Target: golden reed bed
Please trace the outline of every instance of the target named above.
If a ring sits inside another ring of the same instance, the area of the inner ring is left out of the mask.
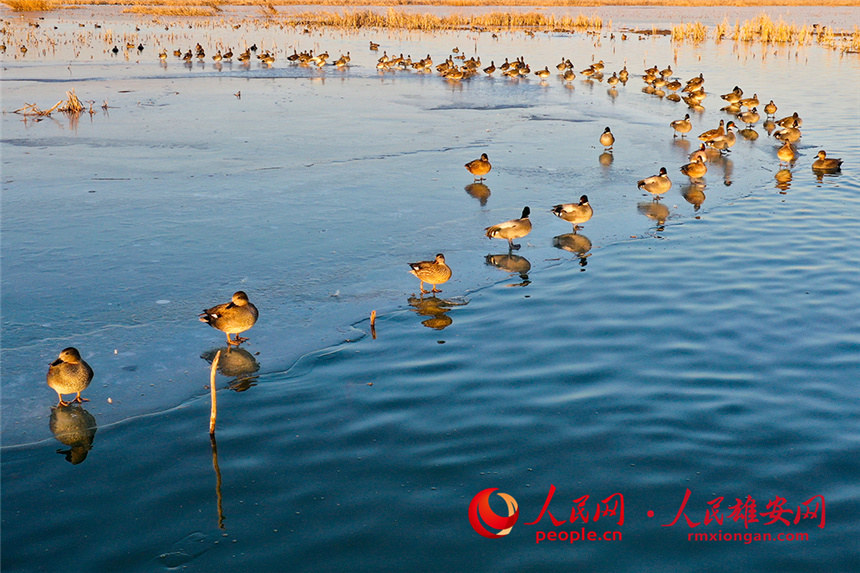
[[[309,27],[320,26],[343,29],[382,28],[429,31],[467,29],[526,29],[532,31],[595,31],[603,29],[604,24],[599,16],[562,17],[534,12],[493,12],[477,15],[452,14],[442,16],[425,13],[408,12],[390,7],[385,11],[351,8],[350,6],[580,6],[646,6],[642,0],[231,0],[223,2],[216,0],[0,0],[14,11],[47,11],[79,6],[123,6],[123,12],[152,15],[200,17],[215,16],[223,6],[243,6],[256,7],[264,18],[288,25]],[[773,20],[764,13],[757,17],[730,25],[727,20],[712,28],[696,21],[673,26],[671,30],[663,32],[677,42],[701,42],[711,38],[715,41],[755,42],[788,45],[818,44],[847,53],[860,53],[860,29],[836,30],[826,27],[801,26]],[[777,4],[772,0],[650,0],[646,5],[683,6],[789,6],[822,5],[820,0],[784,0]],[[311,5],[341,7],[340,12],[318,11],[297,13],[279,12],[276,6]],[[823,6],[860,6],[860,0],[824,0]]]
[[[268,7],[302,5],[337,6],[345,7],[354,6],[471,6],[479,7],[496,6],[559,6],[582,7],[619,6],[741,6],[745,7],[768,6],[860,6],[860,0],[657,0],[227,0],[223,1],[213,0],[0,0],[14,11],[46,11],[71,6],[97,6],[101,5],[124,6],[135,8],[149,7],[153,8],[160,7],[164,10],[178,13],[184,10],[191,12],[198,9],[218,11],[220,6],[258,6],[262,8]]]

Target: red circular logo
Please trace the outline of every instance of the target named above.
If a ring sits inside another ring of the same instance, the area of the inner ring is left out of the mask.
[[[489,507],[489,498],[492,493],[496,492],[498,488],[488,488],[475,495],[471,501],[468,511],[470,523],[475,531],[484,537],[495,539],[508,535],[518,518],[518,506],[516,500],[507,493],[496,493],[503,498],[507,504],[508,516],[500,516]],[[499,530],[496,534],[485,528],[484,523],[491,528]]]

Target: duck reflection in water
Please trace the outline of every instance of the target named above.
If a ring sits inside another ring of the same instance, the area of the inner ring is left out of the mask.
[[[78,404],[59,405],[52,408],[49,423],[50,429],[56,439],[70,448],[65,450],[61,449],[56,450],[57,453],[64,454],[67,461],[74,465],[78,464],[84,461],[92,447],[97,428],[97,423],[93,415]]]
[[[201,358],[211,364],[217,352],[221,351],[218,366],[218,372],[222,375],[233,379],[227,384],[229,388],[240,393],[256,385],[259,377],[254,375],[259,369],[260,365],[254,356],[248,351],[239,347],[229,346],[223,348],[210,350],[201,354]]]
[[[587,264],[587,260],[590,255],[590,251],[592,247],[592,243],[589,238],[579,233],[574,232],[572,233],[563,234],[553,237],[553,246],[559,249],[567,251],[577,255],[581,267],[583,271]]]
[[[738,132],[741,136],[750,141],[754,141],[758,139],[759,135],[755,129],[747,127],[749,128],[742,129]]]
[[[491,194],[491,190],[485,183],[476,182],[465,186],[465,191],[471,196],[479,201],[481,206],[485,206]]]
[[[490,254],[486,255],[485,260],[486,264],[507,272],[518,274],[522,282],[506,285],[509,286],[527,286],[530,282],[528,274],[531,268],[531,263],[525,257],[508,253],[510,254],[498,254],[494,255]]]
[[[603,151],[599,156],[599,162],[601,166],[606,167],[611,166],[614,160],[614,157],[611,151]]]
[[[412,295],[407,300],[408,303],[419,316],[424,316],[429,317],[421,322],[425,327],[437,330],[442,330],[453,323],[453,319],[446,314],[454,307],[467,305],[468,301],[458,301],[442,299],[434,295],[429,297]]]
[[[690,153],[691,144],[690,140],[686,138],[676,137],[671,142],[673,147],[680,149],[683,153],[688,154]]]
[[[723,182],[725,186],[731,186],[732,182],[734,167],[733,160],[727,156],[722,154],[720,151],[709,147],[706,152],[707,161],[712,168],[720,168],[723,172]]]
[[[637,206],[639,212],[651,219],[657,222],[657,231],[661,232],[665,230],[665,223],[670,214],[669,209],[666,205],[658,202],[640,202]]]
[[[790,188],[793,175],[790,169],[784,168],[778,171],[774,177],[776,181],[776,188],[779,189],[780,193],[783,194]]]
[[[705,202],[706,196],[704,192],[705,184],[698,182],[692,182],[685,186],[682,186],[681,191],[683,198],[694,207],[694,211],[698,212],[702,204]]]

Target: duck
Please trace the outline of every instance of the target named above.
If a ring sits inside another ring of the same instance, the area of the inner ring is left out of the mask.
[[[692,130],[692,125],[690,121],[690,116],[688,112],[683,119],[676,120],[671,122],[670,125],[674,131],[673,138],[675,137],[680,133],[682,138],[686,136],[684,135]]]
[[[792,145],[790,141],[786,141],[777,151],[777,156],[781,163],[791,164],[796,158],[796,154]]]
[[[491,170],[492,166],[488,159],[488,155],[486,153],[482,153],[481,158],[473,160],[465,164],[465,168],[474,176],[474,181],[483,181],[484,179],[483,175],[486,175]]]
[[[707,141],[706,143],[713,148],[722,151],[728,151],[736,142],[736,134],[731,130],[737,127],[733,121],[726,122],[725,131],[723,135]]]
[[[753,107],[750,111],[738,113],[736,116],[739,120],[746,124],[748,127],[753,125],[759,121],[760,115],[757,111],[757,107]]]
[[[490,75],[496,71],[496,66],[494,65],[494,61],[491,61],[491,64],[487,67],[483,69],[483,72],[488,75]]]
[[[825,150],[820,150],[817,155],[817,159],[812,164],[813,171],[832,172],[840,171],[843,160],[838,158],[827,158]]]
[[[703,75],[701,72],[698,76],[693,78],[687,81],[687,83],[683,90],[683,91],[688,92],[696,91],[703,86],[704,80]]]
[[[778,108],[775,103],[771,99],[768,104],[765,105],[764,110],[768,117],[773,117],[775,114]]]
[[[789,143],[794,143],[801,138],[802,134],[795,121],[789,126],[785,127],[776,132],[774,136],[777,140],[791,142]]]
[[[47,374],[47,383],[58,395],[58,406],[68,406],[71,402],[64,401],[62,395],[75,393],[77,397],[72,401],[80,403],[90,400],[81,397],[81,392],[89,386],[94,374],[92,369],[87,362],[82,359],[78,350],[72,346],[61,350],[57,359],[50,364]]]
[[[707,172],[707,166],[701,156],[697,156],[697,159],[693,162],[683,165],[680,169],[680,171],[691,179],[698,179],[704,176]]]
[[[513,219],[485,228],[485,235],[489,238],[498,238],[508,240],[510,250],[519,249],[521,245],[514,245],[513,239],[524,237],[529,234],[532,228],[531,220],[529,220],[530,208],[525,206],[519,219]]]
[[[723,100],[727,101],[730,104],[737,104],[741,99],[743,94],[743,90],[737,86],[735,86],[732,91],[727,93],[720,96]]]
[[[250,302],[247,295],[244,291],[238,291],[233,294],[230,302],[217,305],[203,311],[199,316],[199,320],[225,333],[227,337],[227,343],[231,346],[237,346],[249,339],[245,338],[238,335],[248,330],[254,325],[258,318],[258,310],[255,305]],[[231,339],[230,334],[236,334],[235,340]]]
[[[610,132],[610,127],[606,127],[604,131],[600,137],[600,143],[607,149],[612,148],[615,140],[614,135]]]
[[[698,137],[699,140],[705,142],[720,136],[724,135],[725,131],[725,125],[724,120],[721,119],[718,127],[701,133]]]
[[[796,111],[792,115],[780,119],[775,122],[778,125],[782,127],[789,127],[794,125],[796,127],[802,127],[802,120]]]
[[[552,213],[561,219],[573,224],[575,231],[580,223],[584,223],[591,219],[593,214],[593,210],[586,195],[582,195],[578,203],[571,203],[555,205],[552,209]]]
[[[551,73],[548,69],[548,67],[545,67],[544,69],[534,72],[539,78],[544,79],[548,78],[551,74]]]
[[[702,143],[699,149],[693,152],[689,156],[689,160],[692,162],[697,161],[697,158],[701,157],[703,161],[708,161],[708,154],[706,150],[706,144]]]
[[[666,192],[671,188],[672,184],[669,178],[665,167],[661,167],[658,174],[638,181],[637,184],[638,188],[655,195],[655,200],[659,199],[659,195],[660,195]]]
[[[756,93],[750,98],[745,98],[741,99],[738,103],[743,107],[750,109],[755,108],[759,104],[759,100]]]
[[[410,273],[420,279],[420,292],[423,294],[429,292],[442,292],[436,286],[446,282],[452,277],[452,270],[446,265],[444,254],[438,253],[433,261],[421,261],[409,264],[410,268]],[[430,291],[424,290],[423,285],[426,282],[434,286]]]

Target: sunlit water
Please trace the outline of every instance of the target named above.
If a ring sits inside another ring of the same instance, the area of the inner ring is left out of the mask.
[[[857,58],[813,46],[799,49],[673,44],[665,38],[503,34],[339,33],[251,27],[172,28],[125,19],[104,21],[100,29],[48,17],[36,31],[9,26],[2,82],[2,502],[3,570],[148,570],[187,566],[195,570],[461,570],[514,571],[577,567],[596,570],[665,570],[700,562],[747,565],[756,570],[852,570],[858,559],[858,423],[860,231]],[[805,118],[796,165],[780,172],[775,142],[758,123],[756,140],[740,138],[730,155],[711,164],[702,189],[678,173],[699,134],[725,117],[718,96],[736,85]],[[248,343],[225,359],[219,392],[218,445],[222,526],[207,426],[209,361],[225,336],[196,320],[196,313],[244,289],[262,313]],[[411,72],[377,73],[375,64],[382,51],[443,60],[454,46],[488,64],[523,55],[534,70],[550,66],[549,81],[478,77],[457,83]],[[605,517],[586,529],[622,531],[622,541],[535,544],[536,520],[551,484],[558,488],[549,511],[569,519],[573,500],[589,494],[587,509],[616,492],[625,496],[625,523]],[[723,515],[738,498],[755,497],[761,510],[778,495],[792,510],[816,494],[826,498],[826,526],[808,518],[795,525],[726,522],[690,528],[683,519],[669,528],[689,487],[688,517],[701,523],[711,500],[724,495]],[[694,117],[691,142],[673,139],[668,123],[690,110],[642,92],[641,68],[669,63],[683,81],[703,72],[709,96]],[[55,395],[44,383],[47,366],[65,346],[77,346],[96,373],[83,408],[52,412]],[[468,523],[468,503],[478,491],[492,487],[516,497],[521,517],[508,538],[482,539]],[[180,62],[171,52],[199,41],[211,56],[217,44],[277,49],[275,66]],[[578,70],[601,58],[610,73],[627,63],[632,80],[611,94],[606,83],[577,80],[565,88],[553,66],[569,56]],[[437,298],[420,295],[406,264],[443,252],[455,274]],[[512,257],[505,242],[483,238],[482,228],[516,216],[529,204],[535,228]],[[74,121],[60,113],[39,122],[10,112],[30,102],[47,109],[71,89],[95,108]],[[691,542],[688,532],[809,533],[809,540],[791,543]],[[292,49],[352,53],[349,70],[318,70],[286,64]],[[587,193],[596,213],[576,235],[548,209]],[[637,189],[636,181],[666,166],[675,185],[658,204]],[[809,167],[819,148],[846,161],[842,173],[818,177]],[[486,151],[494,166],[483,187],[476,187],[462,165]],[[618,138],[610,156],[596,141],[607,124]],[[367,319],[371,310],[379,312],[374,340]],[[145,51],[124,50],[126,40],[145,43]],[[15,52],[24,39],[39,50]]]

